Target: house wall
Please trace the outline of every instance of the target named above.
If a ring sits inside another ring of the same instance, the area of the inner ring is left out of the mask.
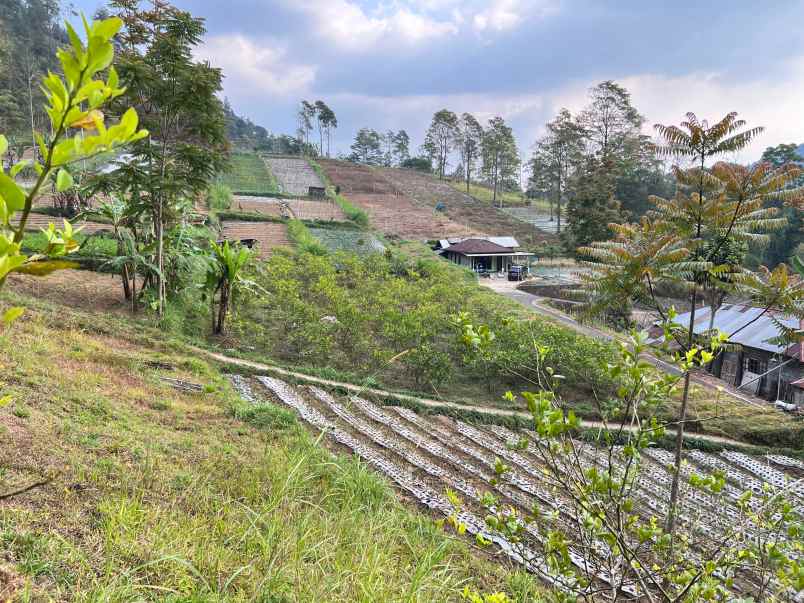
[[[724,352],[711,368],[711,372],[730,385],[738,386],[742,383],[744,373],[748,371],[763,373],[787,361],[790,357],[781,357],[766,351],[744,346],[741,350]],[[799,402],[798,398],[804,398],[798,389],[788,385],[801,378],[804,367],[800,362],[794,361],[784,366],[779,370],[764,376],[760,379],[758,389],[751,385],[747,385],[741,390],[751,393],[768,400],[777,400],[777,391],[779,398],[791,402]],[[781,376],[781,384],[778,383]]]

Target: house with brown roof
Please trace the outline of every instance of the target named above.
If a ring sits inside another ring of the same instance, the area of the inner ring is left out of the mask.
[[[519,243],[512,237],[484,237],[477,236],[465,238],[454,238],[439,240],[435,250],[449,260],[477,272],[504,272],[513,264],[525,264],[533,254],[521,251]]]

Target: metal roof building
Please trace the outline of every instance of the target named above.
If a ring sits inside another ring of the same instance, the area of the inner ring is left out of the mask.
[[[783,345],[771,341],[779,336],[780,332],[774,319],[786,327],[793,329],[799,329],[799,319],[783,315],[773,314],[760,308],[745,305],[727,304],[716,311],[713,328],[728,335],[730,342],[776,354],[782,354],[801,358],[801,344]],[[696,310],[694,332],[700,335],[709,329],[711,313],[710,307],[706,306]],[[689,325],[690,312],[678,314],[674,322],[685,328]]]

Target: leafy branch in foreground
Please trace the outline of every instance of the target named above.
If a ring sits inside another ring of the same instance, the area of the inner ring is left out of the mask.
[[[123,24],[118,18],[89,23],[84,19],[86,41],[82,40],[70,24],[65,23],[71,46],[56,51],[64,76],[49,73],[42,83],[47,103],[45,109],[50,121],[51,134],[35,134],[41,159],[32,163],[37,177],[29,191],[15,182],[15,175],[32,164],[27,160],[21,160],[11,166],[7,173],[0,171],[0,288],[11,271],[41,275],[70,265],[52,260],[79,249],[72,228],[66,221],[61,231],[52,224],[45,232],[48,246],[40,253],[29,256],[21,251],[22,239],[34,202],[46,184],[55,181],[57,191],[65,191],[73,186],[73,179],[68,169],[71,164],[145,137],[149,132],[138,129],[138,115],[133,109],[126,110],[117,124],[107,127],[102,107],[125,91],[118,86],[118,75],[112,66],[114,48],[111,40]],[[3,316],[8,323],[22,312],[13,308]],[[5,153],[8,143],[4,136],[0,136],[0,156]],[[108,69],[106,81],[95,77]]]
[[[553,387],[561,377],[550,364],[551,349],[535,344],[534,357],[539,369],[538,390],[521,394],[533,417],[534,429],[518,440],[509,440],[509,449],[496,462],[493,490],[482,495],[489,534],[502,536],[531,570],[556,587],[550,594],[557,601],[720,601],[746,597],[756,601],[788,601],[804,587],[804,571],[801,510],[795,505],[794,482],[783,489],[766,486],[758,491],[739,491],[719,470],[703,476],[684,465],[678,500],[670,502],[668,479],[658,481],[650,450],[665,435],[668,425],[658,419],[683,377],[657,372],[642,356],[648,349],[644,335],[634,335],[628,345],[622,343],[618,360],[606,366],[609,374],[620,383],[613,397],[599,403],[604,426],[593,444],[572,437],[581,424]],[[517,466],[535,461],[541,470],[532,508],[510,503],[514,486],[523,484]],[[723,341],[719,335],[708,342],[708,349],[697,346],[675,357],[682,374],[708,363]],[[668,531],[665,520],[669,504],[677,504],[677,524]],[[460,501],[450,493],[456,512],[451,522],[460,532]],[[672,316],[663,327],[672,330]]]

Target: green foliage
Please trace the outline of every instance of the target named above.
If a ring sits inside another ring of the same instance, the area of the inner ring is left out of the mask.
[[[230,209],[232,202],[232,190],[225,184],[218,182],[211,185],[207,193],[207,205],[210,210],[226,210]]]
[[[289,238],[302,253],[308,253],[319,256],[326,256],[328,252],[327,248],[314,236],[301,220],[289,220],[287,230]]]
[[[635,335],[629,344],[621,344],[619,357],[605,368],[619,386],[606,403],[605,430],[590,435],[595,447],[583,445],[574,437],[581,422],[556,392],[555,385],[562,378],[552,361],[552,348],[536,344],[532,362],[538,374],[534,382],[538,389],[521,393],[532,415],[534,435],[511,444],[512,449],[535,456],[542,468],[540,479],[544,488],[554,493],[560,505],[543,504],[526,511],[505,504],[499,493],[515,481],[511,467],[497,459],[492,486],[496,489],[482,494],[488,532],[504,537],[527,561],[533,557],[525,544],[529,532],[538,534],[544,549],[534,571],[558,587],[558,601],[617,601],[624,590],[649,600],[655,595],[662,601],[709,601],[732,600],[737,591],[763,600],[766,596],[785,598],[801,589],[801,518],[785,488],[774,489],[766,484],[762,492],[749,491],[732,500],[726,494],[726,477],[718,471],[703,477],[687,471],[682,501],[696,509],[704,497],[714,509],[727,504],[737,511],[724,523],[687,516],[681,520],[684,532],[680,536],[671,526],[663,528],[661,510],[666,503],[654,504],[653,493],[644,487],[655,468],[643,459],[643,453],[664,439],[666,426],[659,419],[660,410],[669,402],[682,376],[657,372],[640,357],[646,351],[645,336]],[[493,332],[462,320],[467,348],[487,348],[495,338]],[[713,354],[702,348],[693,348],[677,361],[682,372],[707,365]],[[447,493],[456,511],[450,522],[460,534],[463,528],[457,513],[463,506],[455,494]],[[600,580],[601,569],[613,579],[609,582]],[[484,601],[475,593],[472,601]],[[489,544],[484,537],[478,544]]]
[[[341,253],[324,256],[311,253],[292,254],[276,252],[250,276],[265,289],[267,294],[243,301],[232,325],[244,348],[256,348],[257,353],[298,365],[326,366],[357,373],[356,377],[380,377],[386,382],[427,391],[444,384],[460,382],[468,388],[478,383],[520,387],[531,374],[523,370],[516,375],[507,368],[516,360],[528,359],[536,340],[555,347],[565,368],[567,390],[574,395],[587,395],[593,388],[604,394],[611,386],[601,371],[599,361],[612,355],[610,347],[543,320],[519,320],[507,301],[479,286],[474,278],[462,270],[442,260],[415,260],[389,252],[362,257]],[[477,324],[486,324],[497,331],[494,352],[507,347],[506,358],[490,364],[487,371],[462,370],[464,348],[451,316],[463,311]]]
[[[242,290],[250,288],[252,283],[244,278],[245,269],[252,257],[251,249],[236,244],[231,246],[228,240],[220,244],[210,240],[210,254],[204,287],[212,301],[212,318],[213,334],[224,334],[226,318],[230,308]],[[217,309],[215,307],[215,295],[218,295]]]
[[[72,27],[66,24],[71,46],[56,51],[64,77],[49,73],[42,83],[46,101],[45,111],[50,121],[50,136],[36,134],[41,159],[33,162],[37,180],[28,191],[15,182],[14,177],[30,163],[21,160],[10,168],[8,174],[0,171],[0,287],[11,271],[45,274],[63,265],[52,263],[52,259],[78,250],[72,226],[65,221],[63,229],[58,231],[52,223],[44,234],[46,243],[39,254],[29,256],[22,252],[21,246],[28,217],[35,200],[44,186],[53,182],[61,191],[72,187],[72,178],[67,170],[69,166],[83,159],[146,137],[148,131],[138,130],[138,115],[132,108],[124,111],[119,123],[107,126],[102,109],[109,101],[123,94],[124,90],[118,86],[118,74],[111,65],[114,55],[112,39],[123,23],[118,19],[109,19],[92,23],[84,22],[87,43],[82,41]],[[0,157],[6,153],[9,141],[0,135]],[[108,71],[107,81],[96,79],[97,74]],[[20,213],[19,222],[14,226],[11,218]],[[68,138],[70,130],[82,130]]]
[[[228,167],[219,178],[219,183],[227,187],[236,194],[248,195],[253,194],[264,194],[279,193],[280,189],[276,179],[270,171],[266,163],[259,155],[252,153],[237,152],[232,155]]]

